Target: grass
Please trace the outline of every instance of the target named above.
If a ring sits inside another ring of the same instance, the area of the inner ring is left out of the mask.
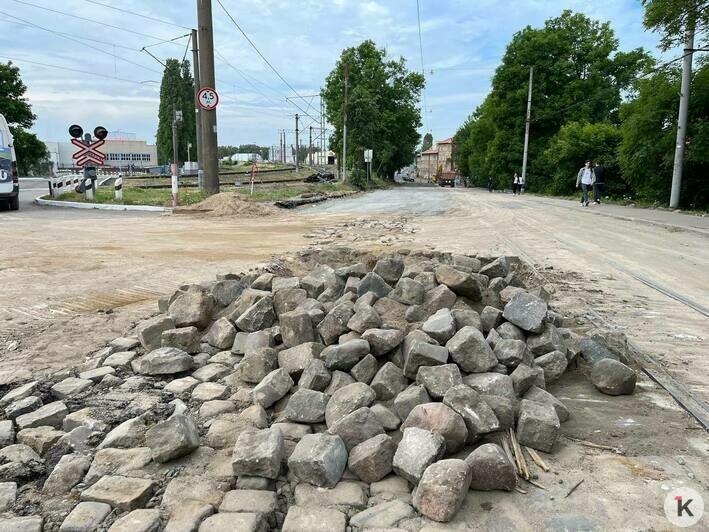
[[[170,189],[143,189],[131,187],[124,187],[123,192],[123,201],[116,201],[113,188],[103,189],[98,189],[93,200],[87,200],[84,194],[80,194],[75,192],[67,192],[62,194],[56,199],[60,201],[67,201],[104,204],[131,205],[172,206],[172,195]],[[204,195],[197,189],[181,189],[179,195],[180,205],[185,205],[197,203],[204,199]]]

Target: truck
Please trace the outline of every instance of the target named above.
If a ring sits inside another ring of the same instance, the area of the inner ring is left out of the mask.
[[[0,204],[5,202],[10,210],[19,210],[19,183],[15,152],[13,142],[13,138],[6,120],[4,116],[0,113]]]
[[[447,186],[454,187],[457,175],[456,171],[444,171],[440,166],[436,173],[435,180],[438,185],[442,187]]]

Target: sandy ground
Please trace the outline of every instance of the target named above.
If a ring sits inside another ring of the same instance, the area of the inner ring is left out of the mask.
[[[369,194],[268,217],[243,218],[87,212],[25,206],[19,213],[0,213],[4,244],[0,247],[0,385],[82,362],[86,355],[127,330],[136,321],[156,312],[156,298],[182,284],[212,279],[215,274],[238,270],[305,247],[320,248],[334,244],[366,248],[430,248],[467,253],[519,255],[534,265],[541,278],[555,286],[554,300],[579,329],[599,327],[623,331],[699,398],[709,400],[708,319],[705,310],[709,302],[709,224],[707,219],[672,213],[607,206],[583,208],[573,202],[464,189],[406,188]],[[686,484],[701,492],[708,503],[709,445],[707,434],[658,386],[642,375],[635,397],[609,398],[594,391],[579,368],[567,375],[555,391],[571,409],[574,417],[561,428],[569,436],[622,449],[623,455],[562,440],[554,454],[546,456],[551,472],[537,471],[544,490],[525,484],[526,494],[470,494],[460,515],[445,529],[528,530],[672,530],[661,509],[668,489]],[[564,497],[570,487],[583,477],[584,482],[569,498]]]

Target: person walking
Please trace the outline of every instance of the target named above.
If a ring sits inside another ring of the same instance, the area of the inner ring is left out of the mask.
[[[519,176],[519,185],[518,187],[519,195],[523,194],[524,192],[526,182],[526,178],[523,176]]]
[[[594,197],[594,202],[597,206],[601,204],[601,199],[605,190],[605,169],[601,161],[598,161],[595,166],[593,170],[594,170],[595,181],[593,185]]]
[[[513,195],[517,195],[519,188],[520,183],[520,179],[517,173],[517,172],[514,173],[512,191],[513,191]]]
[[[488,189],[491,194],[494,188],[494,182],[492,176],[490,176],[488,180]]]
[[[589,189],[595,182],[594,169],[592,168],[591,161],[586,161],[585,165],[578,171],[577,177],[576,188],[578,189],[580,184],[582,191],[581,206],[589,206],[589,199],[588,195]]]

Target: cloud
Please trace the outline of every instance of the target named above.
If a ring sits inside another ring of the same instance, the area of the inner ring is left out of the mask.
[[[136,81],[160,80],[162,66],[140,49],[144,46],[182,35],[196,25],[195,0],[123,0],[109,5],[141,14],[143,18],[83,0],[31,0],[35,4],[99,21],[95,24],[6,0],[0,8],[36,24],[65,33],[74,38],[86,37],[98,41],[81,44],[45,31],[0,19],[0,56],[17,58],[38,120],[34,129],[45,140],[65,139],[67,124],[84,120],[86,128],[100,120],[110,130],[119,129],[136,133],[138,137],[153,141],[157,127],[158,85],[119,82],[115,76]],[[537,27],[566,8],[581,11],[601,20],[610,20],[624,50],[643,45],[654,51],[658,37],[643,30],[641,5],[635,0],[561,0],[555,3],[544,0],[420,0],[422,41],[427,83],[427,123],[436,138],[448,138],[485,97],[493,72],[513,34],[528,25]],[[289,85],[300,94],[316,94],[344,48],[371,38],[391,55],[404,57],[412,70],[421,70],[416,4],[411,0],[221,0],[243,29]],[[219,112],[220,142],[232,144],[255,141],[269,146],[277,139],[277,129],[292,129],[296,108],[285,101],[294,91],[262,61],[215,1],[213,7],[215,49],[232,65],[216,58],[217,89],[224,95]],[[148,48],[158,59],[192,57],[185,38]],[[95,75],[30,64],[29,61],[95,73]]]

